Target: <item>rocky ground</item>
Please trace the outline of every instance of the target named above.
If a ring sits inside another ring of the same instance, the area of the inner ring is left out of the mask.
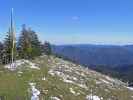
[[[62,59],[52,56],[49,57],[45,55],[44,56],[38,57],[35,59],[31,61],[25,60],[19,60],[15,62],[17,66],[13,69],[8,65],[2,66],[1,64],[0,71],[0,98],[4,98],[6,100],[133,100],[133,90],[131,87],[127,87],[126,84],[118,80],[91,70],[84,67],[80,65],[75,64],[71,62],[62,60]]]

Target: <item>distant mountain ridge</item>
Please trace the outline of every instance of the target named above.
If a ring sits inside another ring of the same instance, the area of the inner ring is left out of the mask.
[[[68,57],[68,58],[80,63],[80,64],[87,65],[87,66],[90,65],[99,65],[114,66],[131,65],[133,65],[133,45],[126,45],[122,46],[112,45],[99,45],[83,44],[79,45],[81,44],[77,45],[67,45],[53,46],[53,52],[57,54],[64,55],[62,56]]]

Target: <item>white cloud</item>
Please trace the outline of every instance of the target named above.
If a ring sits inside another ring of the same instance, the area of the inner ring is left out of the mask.
[[[77,21],[78,20],[81,18],[78,16],[73,16],[72,19],[73,20]]]

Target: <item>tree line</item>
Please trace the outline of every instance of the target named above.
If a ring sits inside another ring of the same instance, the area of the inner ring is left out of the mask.
[[[26,25],[22,25],[22,29],[19,37],[15,43],[15,47],[13,51],[14,51],[14,60],[19,59],[32,59],[37,56],[39,56],[44,53],[47,55],[50,55],[52,52],[50,43],[48,42],[41,43],[38,37],[36,32],[30,28],[27,28]],[[10,30],[10,28],[4,40],[5,41],[0,42],[0,63],[3,64],[7,64],[11,62],[11,58],[12,54],[11,56],[12,46],[12,36]]]

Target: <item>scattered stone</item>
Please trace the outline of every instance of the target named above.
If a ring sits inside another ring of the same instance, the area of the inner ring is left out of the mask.
[[[29,84],[31,87],[31,91],[32,97],[31,95],[31,100],[39,100],[40,91],[37,89],[35,87],[36,84],[34,83],[29,83]]]
[[[6,68],[12,71],[13,71],[20,67],[21,67],[25,64],[29,65],[27,67],[34,69],[40,69],[36,64],[31,62],[31,61],[23,59],[19,60],[16,60],[14,63],[5,65],[5,69]]]
[[[45,76],[44,78],[43,76],[42,80],[46,80]]]
[[[86,100],[103,100],[102,96],[101,98],[95,95],[87,95],[86,98]]]
[[[50,100],[62,100],[57,97],[50,97]]]
[[[69,88],[71,93],[75,95],[77,93],[72,89],[74,88]]]

